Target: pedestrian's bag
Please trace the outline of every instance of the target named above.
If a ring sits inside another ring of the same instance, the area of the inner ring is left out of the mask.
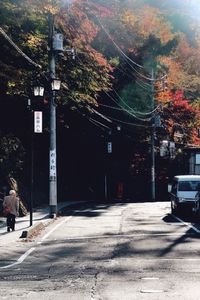
[[[11,212],[11,209],[9,207],[5,207],[3,210],[3,215],[6,216]]]

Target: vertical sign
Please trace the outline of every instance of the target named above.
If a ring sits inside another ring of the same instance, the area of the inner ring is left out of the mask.
[[[56,151],[54,150],[50,150],[50,177],[56,177]]]
[[[42,133],[42,112],[40,111],[34,111],[34,133]]]
[[[112,142],[108,142],[107,145],[107,151],[108,153],[112,153]]]

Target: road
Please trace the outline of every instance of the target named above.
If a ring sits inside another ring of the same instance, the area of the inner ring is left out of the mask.
[[[200,270],[200,225],[185,217],[176,217],[171,215],[169,202],[155,202],[153,203],[129,203],[99,204],[94,207],[74,211],[72,216],[62,216],[49,226],[35,239],[17,248],[14,244],[8,252],[1,255],[0,266],[0,299],[35,299],[103,300],[123,300],[146,299],[150,300],[163,299],[199,300]],[[13,263],[19,259],[17,264]]]

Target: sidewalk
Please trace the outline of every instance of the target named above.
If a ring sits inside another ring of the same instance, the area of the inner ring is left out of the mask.
[[[14,243],[20,240],[23,236],[24,234],[24,238],[26,238],[37,230],[40,230],[46,226],[54,220],[50,218],[49,217],[49,207],[43,207],[45,208],[40,208],[36,209],[33,213],[33,224],[30,228],[30,215],[28,214],[27,216],[21,217],[17,217],[16,220],[15,231],[7,233],[6,218],[2,217],[0,217],[0,244],[1,246],[5,245],[9,245]],[[58,211],[66,207],[76,206],[79,204],[83,203],[83,201],[68,201],[64,202],[58,203]]]

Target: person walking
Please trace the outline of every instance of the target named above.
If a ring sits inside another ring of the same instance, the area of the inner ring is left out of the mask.
[[[9,192],[9,196],[5,196],[4,198],[3,205],[3,209],[8,209],[9,211],[6,216],[7,220],[7,232],[11,232],[10,231],[11,228],[13,232],[15,229],[15,220],[17,215],[18,217],[19,213],[19,199],[20,198],[16,197],[16,193],[14,190],[10,190]]]

